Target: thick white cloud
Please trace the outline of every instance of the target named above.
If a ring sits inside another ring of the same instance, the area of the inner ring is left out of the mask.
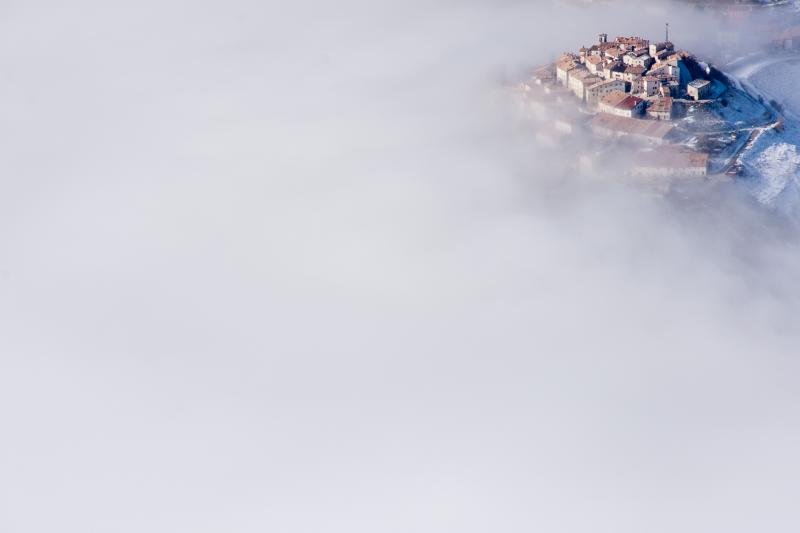
[[[540,152],[498,98],[494,87],[600,31],[650,34],[661,29],[663,8],[650,6],[648,22],[620,11],[534,5],[438,2],[268,5],[240,0],[224,3],[169,1],[120,6],[97,2],[8,4],[0,25],[0,126],[3,193],[0,201],[0,529],[11,532],[392,531],[794,531],[799,478],[797,364],[800,257],[790,223],[758,209],[731,186],[691,194],[691,202],[654,199],[612,184],[583,184],[565,170],[566,153]],[[708,20],[681,27],[687,44],[703,45]]]

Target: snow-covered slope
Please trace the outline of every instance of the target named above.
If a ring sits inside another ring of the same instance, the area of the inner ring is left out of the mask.
[[[778,102],[783,107],[786,119],[785,128],[782,132],[770,131],[761,136],[751,151],[744,157],[744,161],[753,174],[751,178],[743,181],[744,186],[763,204],[787,214],[800,215],[800,182],[797,175],[800,170],[800,96],[797,92],[797,81],[800,77],[800,61],[772,57],[767,60],[753,62],[734,73],[761,94]]]
[[[798,167],[800,167],[800,153],[796,145],[784,142],[780,142],[769,146],[758,154],[752,164],[753,168],[758,171],[758,179],[752,181],[754,194],[759,201],[766,205],[777,206],[786,195],[796,197]]]

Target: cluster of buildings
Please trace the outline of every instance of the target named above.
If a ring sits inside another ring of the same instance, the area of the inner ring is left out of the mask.
[[[672,107],[673,99],[684,97],[695,100],[703,100],[709,97],[713,84],[707,80],[683,80],[689,75],[682,67],[682,61],[690,55],[686,52],[676,49],[672,42],[666,41],[654,43],[640,37],[618,37],[610,42],[606,34],[600,34],[598,42],[590,47],[582,47],[577,54],[569,53],[563,54],[556,64],[556,81],[567,88],[590,108],[602,112],[630,118],[643,117],[660,120],[670,120],[673,114]]]
[[[688,105],[688,100],[701,101],[711,98],[713,83],[708,80],[692,79],[689,69],[682,63],[691,55],[678,49],[669,40],[653,43],[640,37],[618,37],[611,42],[606,34],[600,34],[597,44],[581,48],[578,53],[564,53],[554,65],[540,69],[533,77],[538,88],[527,87],[553,102],[564,104],[569,100],[574,113],[582,109],[581,117],[553,120],[540,130],[538,137],[552,144],[571,134],[572,125],[582,121],[598,138],[621,138],[650,145],[644,159],[632,151],[628,161],[633,167],[632,173],[644,177],[704,176],[708,173],[709,155],[690,151],[675,145],[681,139],[674,122],[676,101]],[[541,116],[545,114],[547,105],[537,101],[534,105]],[[582,165],[597,158],[582,155]],[[575,105],[576,98],[581,104]]]

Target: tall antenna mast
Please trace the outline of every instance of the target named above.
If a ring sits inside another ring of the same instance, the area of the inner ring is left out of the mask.
[[[666,23],[666,41],[669,42],[669,23]]]

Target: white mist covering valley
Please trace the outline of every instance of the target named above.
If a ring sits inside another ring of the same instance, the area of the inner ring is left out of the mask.
[[[636,13],[626,3],[582,7],[513,2],[365,2],[148,1],[123,6],[82,0],[70,4],[9,2],[0,9],[1,181],[0,229],[0,531],[11,533],[78,532],[523,532],[796,532],[800,484],[799,287],[800,259],[792,210],[765,208],[747,186],[709,185],[680,199],[658,198],[613,182],[577,179],[568,169],[569,150],[541,150],[532,143],[527,125],[497,93],[510,80],[598,33],[660,35],[666,15],[682,7],[649,3]],[[785,137],[759,151],[754,162],[768,182],[781,183],[797,163],[789,127]],[[701,53],[715,15],[696,12],[675,29],[686,48]]]

